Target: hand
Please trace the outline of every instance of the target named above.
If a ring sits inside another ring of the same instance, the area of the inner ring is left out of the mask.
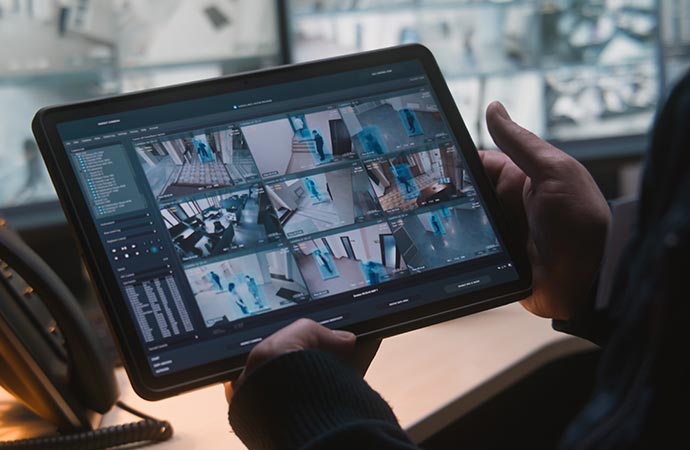
[[[356,370],[360,375],[364,376],[380,345],[380,339],[358,341],[353,333],[346,331],[329,329],[309,319],[299,319],[265,339],[255,347],[249,354],[245,368],[236,381],[232,383],[225,383],[225,390],[227,401],[231,402],[235,387],[242,383],[249,373],[266,361],[285,353],[308,349],[320,350],[332,353]]]
[[[564,320],[571,318],[579,306],[587,299],[601,262],[610,216],[608,205],[588,171],[576,160],[513,122],[502,104],[494,101],[487,109],[486,115],[488,128],[493,140],[503,152],[489,151],[480,152],[481,159],[496,188],[498,195],[517,223],[515,224],[525,237],[527,249],[533,272],[533,294],[521,302],[526,309],[538,316]]]

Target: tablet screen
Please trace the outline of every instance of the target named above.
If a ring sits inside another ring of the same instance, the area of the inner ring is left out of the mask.
[[[109,260],[103,261],[114,274],[154,375],[158,377],[242,353],[272,332],[299,317],[309,317],[336,328],[518,279],[464,158],[420,62],[408,61],[134,110],[61,124],[57,127]]]

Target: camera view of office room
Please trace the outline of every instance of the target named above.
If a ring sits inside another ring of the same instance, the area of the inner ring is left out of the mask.
[[[308,301],[309,295],[291,252],[286,248],[256,253],[186,269],[185,272],[204,320],[207,327],[221,326],[235,320],[272,311]]]
[[[367,102],[339,109],[350,133],[355,150],[363,157],[410,149],[438,138],[447,138],[447,131],[434,100],[429,92],[419,92],[380,100]]]
[[[135,146],[136,151],[154,195],[161,200],[193,194],[206,189],[242,184],[258,179],[258,171],[253,161],[245,140],[239,128],[229,126],[210,130],[201,130],[184,134],[173,138],[167,137]]]
[[[281,176],[328,165],[355,156],[350,137],[342,117],[336,108],[309,113],[295,113],[279,119],[241,127],[259,171],[263,177]]]
[[[280,236],[280,225],[267,197],[259,185],[253,185],[246,189],[231,192],[219,193],[181,200],[166,204],[161,209],[161,213],[179,256],[184,260],[188,260],[200,257],[208,257],[224,253],[234,249],[244,248],[278,240]]]
[[[407,211],[419,207],[474,194],[474,188],[469,178],[465,173],[461,161],[452,145],[447,144],[429,151],[401,154],[391,159],[374,161],[367,163],[367,170],[371,184],[383,209],[389,212]]]
[[[479,203],[472,201],[452,206],[446,206],[417,214],[411,214],[393,224],[394,237],[402,256],[411,271],[418,271],[436,268],[479,257],[499,250],[498,242],[488,218]]]
[[[387,223],[380,223],[363,228],[337,233],[332,235],[295,244],[295,258],[313,298],[320,298],[380,283],[404,276],[407,268],[396,245],[393,235]]]
[[[266,186],[266,192],[275,210],[287,238],[331,229],[378,217],[383,213],[365,171],[360,165],[289,180]]]

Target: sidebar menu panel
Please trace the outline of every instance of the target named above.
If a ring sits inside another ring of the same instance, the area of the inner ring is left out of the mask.
[[[175,254],[158,231],[156,223],[136,182],[125,148],[120,143],[102,147],[72,150],[72,162],[78,171],[80,183],[96,223],[111,265],[128,302],[129,309],[139,330],[142,340],[149,345],[149,352],[164,340],[194,331],[193,323],[182,297],[182,293],[174,276],[173,261]]]
[[[96,220],[109,216],[144,209],[146,204],[135,182],[130,164],[124,147],[120,144],[115,144],[104,147],[72,150],[73,164],[78,167],[79,178],[83,192],[87,193],[86,197]]]

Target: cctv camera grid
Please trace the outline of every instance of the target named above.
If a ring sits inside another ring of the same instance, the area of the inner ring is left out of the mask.
[[[388,214],[394,214],[448,201],[467,196],[475,195],[473,184],[465,173],[463,161],[452,144],[446,143],[427,149],[417,149],[370,159],[365,162],[366,170],[381,207]]]
[[[159,202],[207,191],[252,183],[259,180],[259,174],[240,129],[232,124],[222,126],[190,129],[135,144],[135,149],[152,191]]]
[[[309,234],[381,218],[383,213],[364,168],[360,163],[348,163],[323,170],[304,172],[297,176],[284,177],[266,184],[266,190],[286,236],[289,239]]]
[[[454,159],[460,160],[445,131],[434,133],[434,139],[420,139],[424,132],[424,128],[430,128],[429,121],[414,113],[399,112],[396,120],[408,127],[408,138],[419,138],[414,142],[397,147],[383,155],[354,151],[358,144],[351,142],[361,136],[349,136],[350,142],[345,147],[344,156],[319,164],[320,153],[311,146],[310,155],[315,164],[305,166],[279,176],[274,175],[265,176],[257,159],[257,151],[245,134],[247,123],[226,127],[241,136],[250,161],[264,183],[245,183],[232,188],[230,192],[241,196],[243,192],[250,201],[253,197],[265,224],[270,224],[264,231],[265,236],[247,245],[225,247],[221,253],[214,253],[208,248],[200,253],[181,257],[190,283],[196,282],[191,269],[243,260],[258,254],[279,250],[287,245],[291,252],[288,259],[296,263],[295,269],[305,290],[287,288],[281,292],[285,298],[271,307],[252,312],[249,306],[245,310],[235,302],[234,311],[240,310],[240,314],[232,314],[221,320],[209,319],[212,326],[299,303],[313,299],[322,298],[355,289],[404,277],[408,272],[408,267],[396,241],[395,233],[390,224],[380,217],[399,212],[399,208],[385,208],[378,197],[374,181],[369,170],[371,164],[382,164],[412,155],[433,152],[453,152]],[[324,187],[323,178],[346,174],[341,180],[349,179],[349,190],[353,193],[364,193],[371,198],[360,204],[361,215],[353,214],[357,206],[353,197],[346,220],[335,221],[328,226],[315,228],[292,235],[287,234],[285,224],[281,223],[280,208],[266,191],[289,182],[304,187],[304,195],[318,197],[322,194],[333,200],[331,194],[335,189],[340,194],[344,187],[342,183]],[[284,114],[268,117],[261,121],[252,121],[251,124],[274,122],[276,118],[283,121],[283,127],[295,117],[308,123],[315,122],[314,117],[336,121],[343,120],[342,109],[366,104],[372,99],[364,99],[339,108],[316,108],[296,114]],[[331,246],[329,251],[322,252],[318,260],[312,254],[311,259],[305,257],[304,248],[310,242],[320,242],[315,248],[329,248],[323,244],[328,242]],[[186,199],[192,201],[220,194],[216,187]],[[353,236],[362,236],[369,235],[366,245],[355,252]],[[390,94],[375,108],[388,110],[389,119],[391,115],[388,105],[395,97]],[[324,153],[331,151],[337,140],[332,139],[326,145]],[[376,227],[381,228],[378,243],[372,236]],[[342,132],[344,123],[340,122],[338,126],[332,126],[328,129]],[[295,127],[288,123],[293,134],[293,141],[299,141]],[[241,280],[235,283],[238,289],[249,292]],[[407,210],[423,207],[426,203],[410,206]],[[168,205],[179,203],[181,199],[164,203]],[[327,270],[332,262],[332,274]],[[185,134],[196,135],[196,130]],[[312,178],[313,183],[305,182],[308,178]],[[228,294],[235,298],[236,292]],[[437,144],[432,141],[438,141],[445,144]],[[341,133],[340,138],[341,145],[343,138]]]
[[[161,204],[160,212],[174,246],[182,262],[224,254],[245,248],[250,249],[262,244],[281,241],[282,233],[271,216],[270,204],[262,186],[257,183],[242,188],[229,190],[221,190],[190,197],[179,198]]]
[[[185,272],[207,328],[223,327],[235,321],[285,308],[309,301],[310,296],[290,249],[284,246],[264,247],[257,251],[245,252],[232,258],[213,258],[201,263],[193,263],[186,266]]]
[[[481,204],[476,198],[463,198],[451,202],[420,208],[412,212],[404,212],[388,219],[402,257],[406,262],[411,273],[417,273],[467,261],[500,251],[500,246],[492,225]]]
[[[263,180],[299,173],[309,170],[327,167],[340,162],[357,159],[347,127],[337,108],[322,106],[268,116],[248,121],[240,122],[240,127],[247,140],[251,152]]]

